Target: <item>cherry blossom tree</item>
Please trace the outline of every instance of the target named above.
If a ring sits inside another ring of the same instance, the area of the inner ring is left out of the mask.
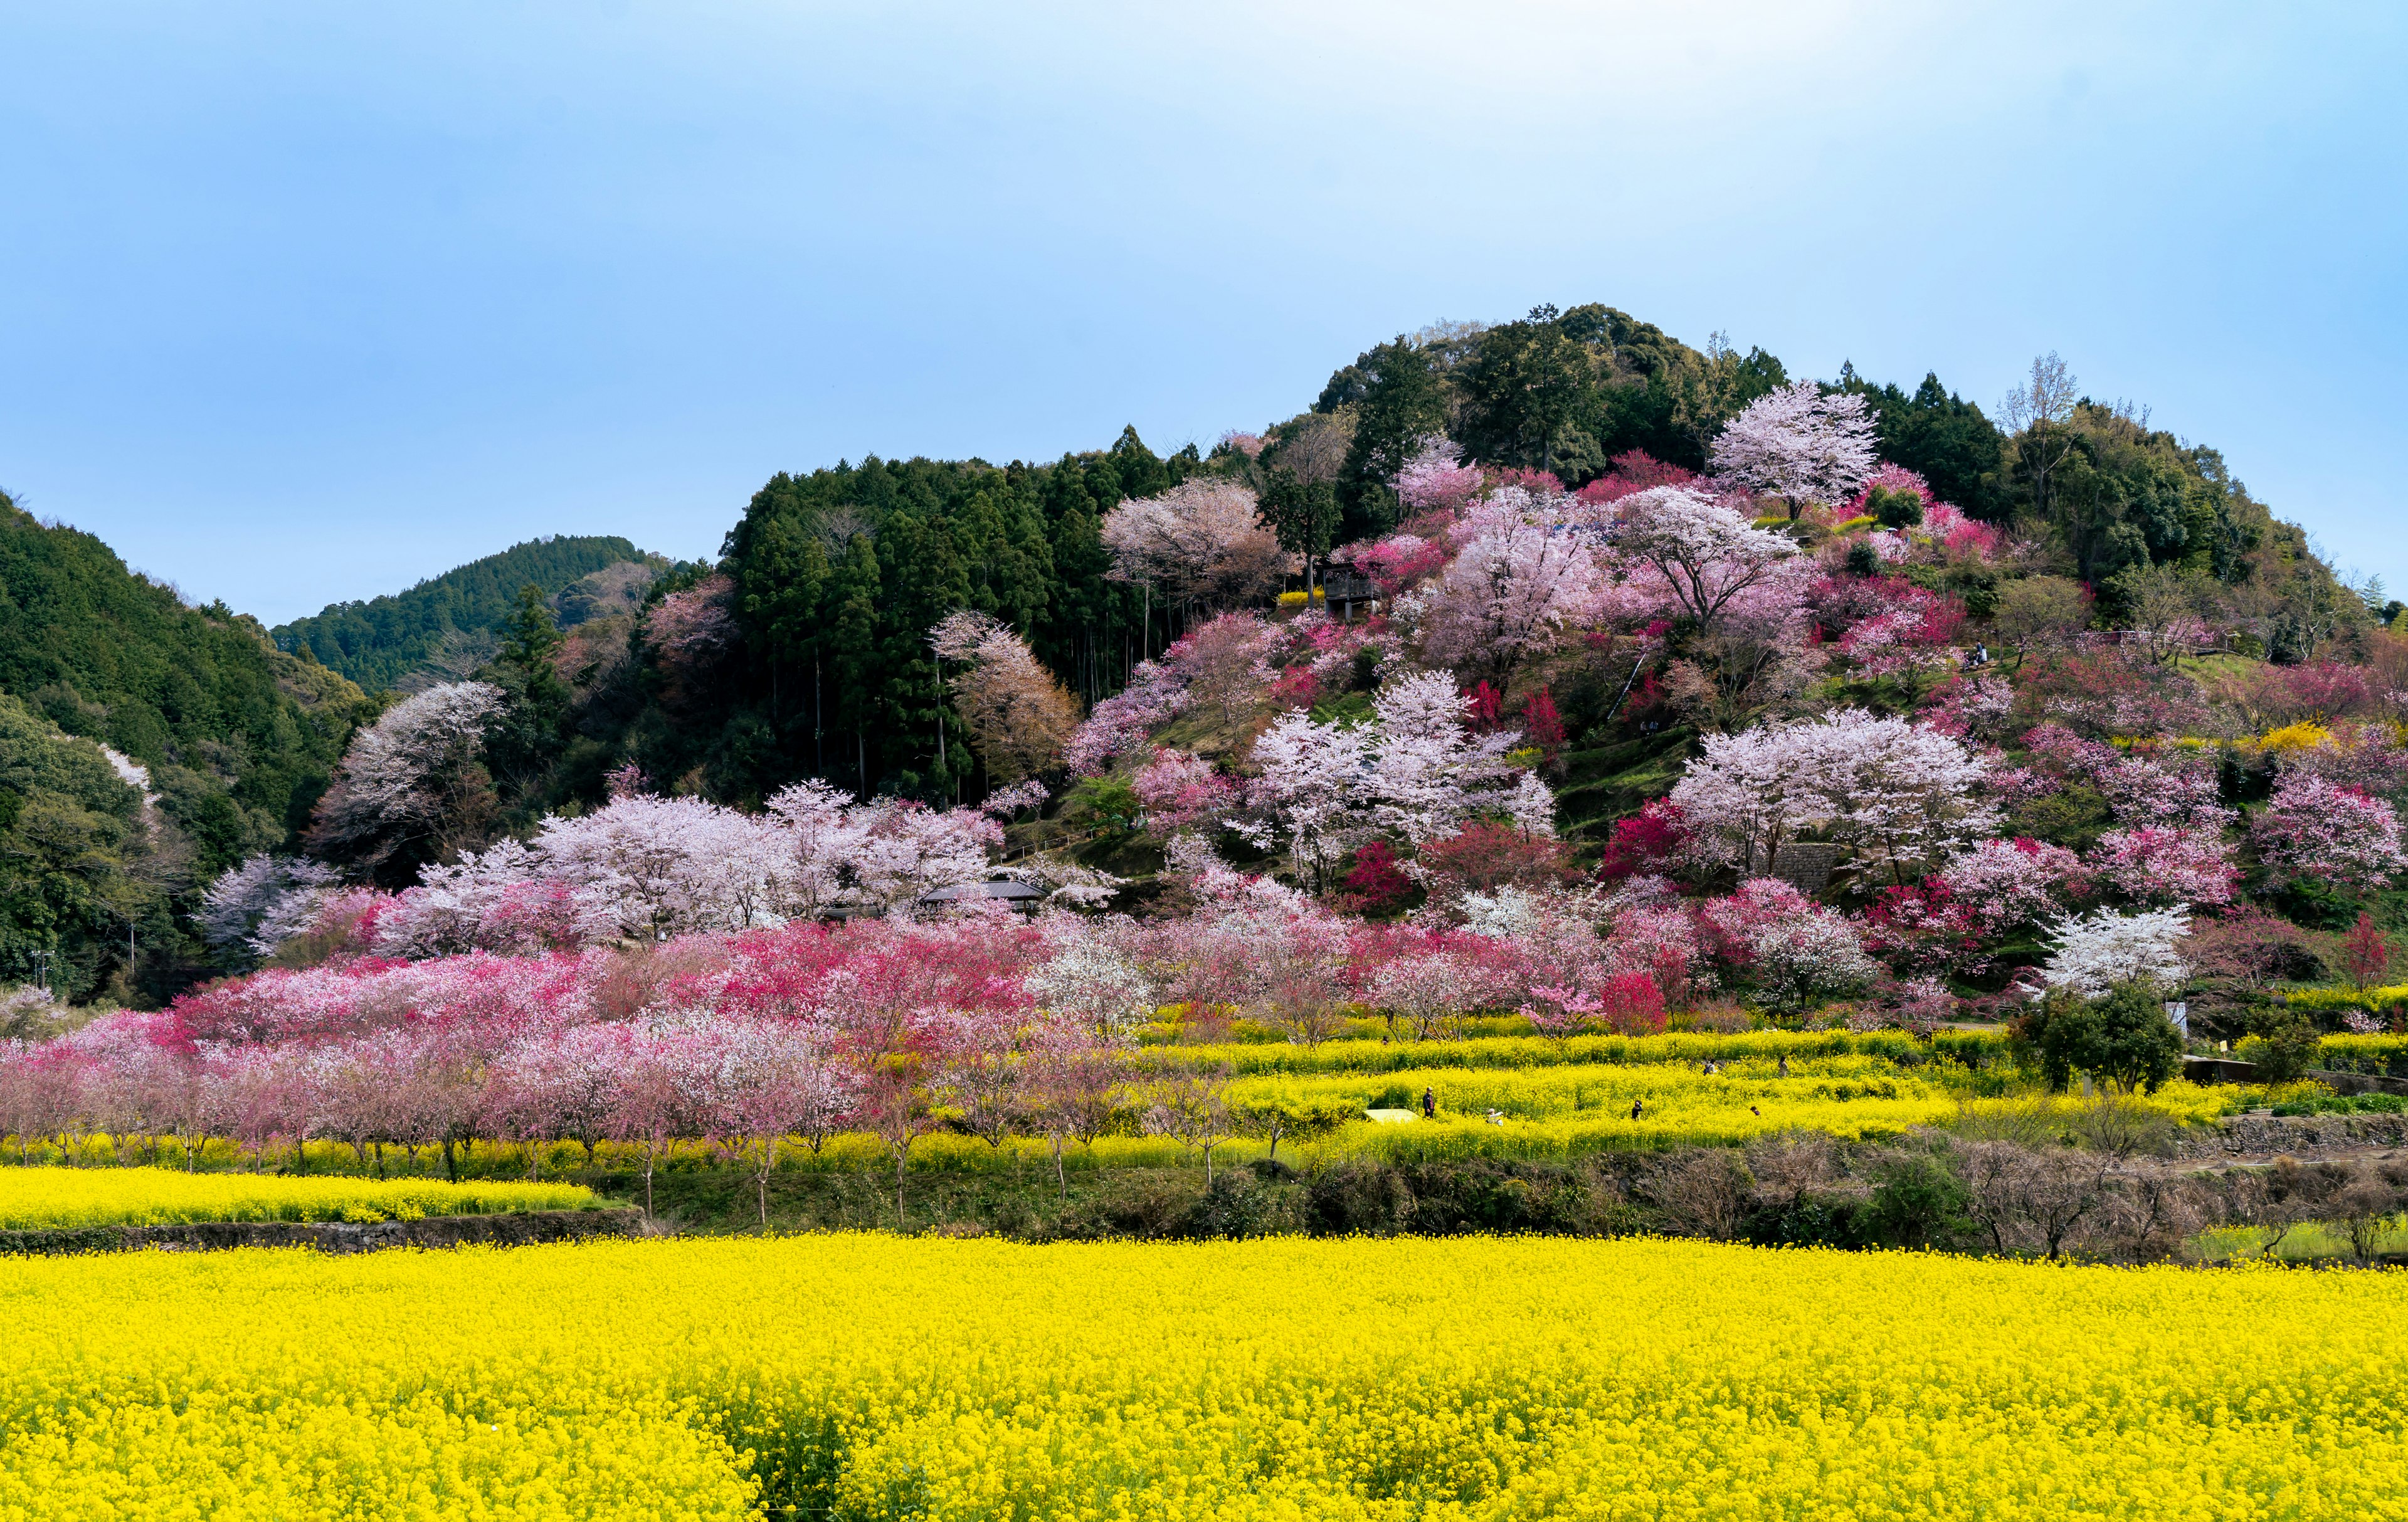
[[[471,682],[438,685],[404,699],[353,737],[332,784],[317,807],[308,836],[312,850],[324,856],[358,861],[371,871],[396,858],[437,859],[478,840],[489,823],[494,806],[490,779],[480,759],[486,730],[504,707],[504,693],[489,683]]]
[[[1970,907],[1989,937],[2043,921],[2058,912],[2062,895],[2080,890],[2088,876],[2078,855],[2064,847],[2022,837],[1982,840],[1944,867],[1938,878],[1956,901]]]
[[[957,709],[992,781],[1005,786],[1054,765],[1080,720],[1070,695],[1036,657],[1023,637],[989,615],[965,610],[950,615],[930,631],[930,644],[939,657],[967,666],[949,683]]]
[[[1437,666],[1484,666],[1501,688],[1509,690],[1514,670],[1554,648],[1569,630],[1593,620],[1603,608],[1604,583],[1587,546],[1547,521],[1548,504],[1512,487],[1497,493],[1475,515],[1469,531],[1437,582],[1431,605],[1420,626],[1424,657]]]
[[[1465,701],[1450,671],[1419,672],[1385,685],[1375,696],[1367,772],[1359,785],[1371,823],[1416,845],[1455,832],[1478,811],[1511,811],[1523,826],[1541,835],[1553,835],[1552,802],[1541,784],[1535,799],[1519,786],[1527,774],[1505,759],[1520,739],[1519,731],[1499,729],[1482,736],[1473,734]]]
[[[1184,679],[1190,706],[1218,718],[1223,734],[1236,737],[1251,718],[1275,678],[1268,660],[1283,643],[1281,632],[1252,612],[1226,612],[1192,629],[1171,647],[1165,658]]]
[[[1186,678],[1163,664],[1151,660],[1139,663],[1123,691],[1094,705],[1089,715],[1065,744],[1063,758],[1071,770],[1082,776],[1099,775],[1114,758],[1144,744],[1149,732],[1189,706]]]
[[[2314,773],[2295,772],[2279,777],[2271,800],[2250,824],[2250,838],[2277,884],[2305,879],[2345,891],[2363,892],[2385,887],[2408,868],[2408,852],[2402,849],[2399,819],[2391,805],[2360,791],[2337,785]]]
[[[1226,609],[1263,601],[1274,595],[1297,558],[1282,550],[1273,532],[1260,521],[1257,497],[1251,489],[1222,477],[1196,477],[1154,497],[1125,500],[1105,514],[1100,535],[1114,562],[1110,576],[1159,590],[1169,602]]]
[[[1792,518],[1805,502],[1836,503],[1847,500],[1873,472],[1877,462],[1874,419],[1862,394],[1827,394],[1813,380],[1801,380],[1761,395],[1725,426],[1713,444],[1709,460],[1715,479],[1756,495],[1780,497],[1790,506]]]
[[[1399,470],[1392,484],[1409,514],[1457,510],[1480,493],[1484,482],[1480,470],[1462,462],[1459,449],[1442,435],[1424,436],[1414,455]]]
[[[1332,724],[1315,724],[1305,712],[1293,711],[1279,716],[1256,740],[1251,754],[1259,773],[1249,794],[1263,814],[1262,824],[1232,823],[1265,844],[1283,837],[1297,879],[1310,882],[1316,891],[1325,886],[1329,871],[1365,830],[1357,809],[1369,753],[1362,729]]]
[[[321,902],[339,886],[340,873],[321,862],[263,854],[255,854],[220,874],[206,891],[195,919],[208,943],[222,949],[240,948],[256,956],[271,955],[280,943],[305,926]]]
[[[1657,487],[1627,496],[1616,503],[1608,535],[1625,602],[1635,598],[1640,608],[1663,608],[1710,627],[1727,615],[1744,612],[1782,621],[1793,616],[1816,573],[1813,565],[1784,536],[1755,527],[1742,512],[1707,495],[1686,487]]]
[[[1170,1137],[1189,1150],[1202,1150],[1210,1186],[1212,1176],[1212,1152],[1235,1134],[1235,1123],[1225,1096],[1226,1077],[1218,1072],[1191,1071],[1157,1080],[1149,1086],[1142,1124],[1147,1133]]]
[[[2134,902],[2158,904],[2174,903],[2217,905],[2231,902],[2241,873],[2219,832],[2211,827],[2143,826],[2102,834],[2094,849],[2090,865],[2095,873]]]
[[[1237,782],[1217,770],[1211,762],[1187,752],[1163,747],[1154,753],[1154,760],[1136,774],[1131,783],[1143,809],[1146,828],[1164,839],[1214,821],[1239,803]]]
[[[1734,736],[1702,736],[1702,754],[1691,763],[1670,797],[1698,838],[1716,842],[1721,858],[1751,872],[1768,869],[1780,847],[1804,831],[1821,831],[1845,849],[1861,869],[1857,886],[1868,889],[1884,877],[1896,886],[1938,868],[1996,828],[1998,810],[1979,794],[1985,764],[1957,740],[1897,718],[1878,717],[1860,710],[1840,710],[1814,721],[1763,726]]]
[[[1045,1136],[1056,1172],[1059,1198],[1067,1205],[1066,1152],[1073,1145],[1092,1146],[1114,1121],[1129,1081],[1125,1053],[1049,1029],[1028,1054],[1026,1097],[1031,1119]]]
[[[2179,945],[2190,932],[2190,916],[2186,905],[2126,914],[2104,909],[2060,921],[2051,929],[2051,954],[2038,972],[2047,987],[2065,987],[2086,998],[2097,998],[2122,984],[2139,983],[2177,989],[2190,973]]]
[[[1097,920],[1050,912],[1041,922],[1048,955],[1025,975],[1025,986],[1039,1007],[1099,1044],[1120,1044],[1133,1040],[1138,1027],[1153,1017],[1155,990],[1132,948],[1139,938],[1135,926],[1123,915]]]
[[[654,1216],[653,1181],[657,1165],[670,1155],[680,1140],[696,1133],[703,1125],[693,1073],[696,1064],[695,1029],[689,1022],[656,1022],[619,1028],[624,1044],[618,1055],[618,1076],[606,1123],[612,1140],[640,1147],[646,1218]]]
[[[1400,1018],[1412,1039],[1425,1041],[1454,1033],[1467,1013],[1499,1003],[1509,984],[1505,962],[1493,940],[1440,925],[1366,927],[1356,932],[1349,977],[1361,999],[1386,1017],[1392,1031]]]

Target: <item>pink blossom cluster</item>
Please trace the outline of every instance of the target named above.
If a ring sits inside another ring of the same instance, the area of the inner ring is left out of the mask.
[[[2148,904],[2221,905],[2232,901],[2241,875],[2219,828],[2213,826],[2140,826],[2104,833],[2093,850],[2090,865],[2095,874],[2134,902]]]
[[[1156,749],[1153,761],[1136,774],[1132,785],[1144,811],[1145,827],[1165,838],[1216,820],[1222,812],[1237,804],[1239,792],[1235,780],[1217,770],[1211,763],[1188,752],[1168,748]]]
[[[1424,437],[1413,457],[1400,468],[1393,483],[1398,497],[1410,513],[1454,510],[1462,507],[1483,489],[1483,476],[1477,467],[1462,463],[1459,450],[1440,434]]]
[[[1100,774],[1115,758],[1144,743],[1151,732],[1187,706],[1186,683],[1162,663],[1143,661],[1133,671],[1128,684],[1119,693],[1097,702],[1064,746],[1063,759],[1072,772],[1085,777]]]
[[[2086,888],[2087,873],[2078,856],[2067,848],[2024,837],[1985,840],[1949,863],[1936,877],[1956,902],[1970,906],[1988,936],[1995,936],[2044,921],[2060,912],[2065,899]]]
[[[2279,779],[2268,805],[2252,819],[2248,837],[2277,883],[2307,879],[2347,891],[2369,891],[2386,886],[2408,869],[2408,850],[2403,850],[2400,822],[2392,805],[2358,790],[2341,786],[2315,774],[2293,772]]]
[[[1326,694],[1341,689],[1364,653],[1369,652],[1375,672],[1389,662],[1397,640],[1384,614],[1352,622],[1334,620],[1324,610],[1309,609],[1283,625],[1284,648],[1277,656],[1282,665],[1270,690],[1274,701],[1282,707],[1309,707]]]

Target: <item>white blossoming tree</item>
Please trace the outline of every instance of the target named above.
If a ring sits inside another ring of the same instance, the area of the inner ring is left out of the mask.
[[[1873,472],[1878,463],[1874,421],[1865,397],[1858,394],[1825,394],[1812,380],[1801,380],[1760,396],[1726,425],[1713,445],[1710,463],[1715,479],[1756,495],[1779,497],[1789,505],[1792,518],[1805,502],[1838,503],[1851,496]]]

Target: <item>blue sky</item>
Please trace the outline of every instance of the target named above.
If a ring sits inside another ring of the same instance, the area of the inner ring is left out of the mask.
[[[2395,507],[2408,222],[2408,10],[2382,6],[1251,5],[1,5],[0,482],[36,512],[99,533],[139,568],[274,622],[408,582],[538,533],[617,532],[671,554],[707,556],[767,476],[869,453],[1050,458],[1136,427],[1158,450],[1293,414],[1360,348],[1437,319],[1511,318],[1536,303],[1608,302],[1699,344],[1714,329],[1779,353],[1794,373],[1942,380],[1987,406],[2040,350],[2059,350],[2090,393],[2148,404],[2157,425],[2222,449],[2236,473],[2346,566],[2408,590],[2408,516]]]

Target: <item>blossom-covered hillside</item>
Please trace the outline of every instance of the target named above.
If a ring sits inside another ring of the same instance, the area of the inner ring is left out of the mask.
[[[575,656],[530,599],[486,672],[403,699],[355,738],[297,854],[258,854],[216,880],[197,918],[233,980],[49,1041],[72,1017],[22,994],[2,1130],[54,1132],[108,1111],[238,1135],[585,1136],[876,1134],[900,1162],[928,1126],[1075,1139],[1135,1121],[1211,1148],[1220,1091],[1125,1087],[1135,1043],[1461,1032],[1470,1021],[1554,1037],[1766,1026],[1935,1028],[2007,1018],[2058,1082],[2075,1068],[2153,1089],[2192,1051],[2240,1041],[2279,1074],[2327,1028],[2372,1032],[2398,1018],[2388,934],[2408,918],[2399,805],[2408,794],[2408,648],[2377,588],[2347,589],[2202,450],[2081,398],[2049,360],[2002,407],[2010,433],[1946,393],[1788,380],[1767,356],[1629,347],[1612,323],[1581,339],[1582,310],[1386,345],[1340,375],[1312,412],[1166,465],[1135,444],[1038,472],[933,468],[772,483],[717,567],[661,582],[611,675]],[[1499,346],[1545,340],[1579,350],[1588,409],[1507,429]],[[1056,599],[1087,586],[1117,612],[1120,647],[1066,639]],[[691,750],[648,725],[704,731],[721,717],[717,758],[648,773]],[[890,563],[944,573],[868,606]],[[1089,520],[1069,488],[1138,480]],[[882,625],[908,615],[909,659],[876,653]],[[874,754],[924,756],[879,786]]]

